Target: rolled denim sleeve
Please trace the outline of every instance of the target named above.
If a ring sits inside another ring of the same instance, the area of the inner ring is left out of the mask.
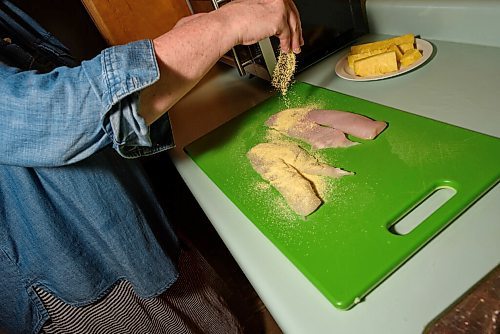
[[[61,67],[47,74],[41,74],[31,71],[22,71],[0,64],[0,89],[2,93],[2,103],[0,103],[0,164],[24,166],[59,166],[77,162],[110,145],[124,157],[131,158],[147,155],[166,150],[174,145],[168,113],[149,127],[139,113],[140,90],[159,80],[159,71],[151,41],[145,40],[125,45],[107,48],[99,55],[75,68]]]

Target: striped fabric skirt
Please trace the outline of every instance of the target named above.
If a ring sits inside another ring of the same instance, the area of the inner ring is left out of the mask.
[[[36,290],[50,316],[50,320],[43,326],[41,333],[49,334],[56,333],[91,333],[95,334],[126,333],[146,333],[150,334],[181,333],[198,333],[202,334],[219,333],[242,333],[243,331],[236,317],[231,311],[224,300],[224,284],[211,267],[195,249],[184,250],[181,255],[179,263],[179,278],[169,289],[157,297],[149,298],[142,298],[135,294],[133,287],[127,280],[119,281],[103,299],[93,304],[82,307],[74,307],[63,302],[54,296],[41,289]]]

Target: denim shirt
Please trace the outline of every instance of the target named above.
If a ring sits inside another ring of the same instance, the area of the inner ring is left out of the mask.
[[[73,68],[61,67],[45,74],[17,69],[0,64],[0,333],[38,333],[49,315],[34,291],[33,287],[41,287],[67,303],[76,306],[88,305],[104,296],[119,279],[126,279],[132,283],[136,293],[143,297],[155,296],[167,289],[178,277],[175,264],[179,251],[179,243],[165,215],[156,200],[139,163],[132,158],[165,150],[173,146],[170,124],[166,115],[149,127],[139,113],[140,90],[158,80],[159,72],[151,41],[145,40],[103,50],[100,55]]]

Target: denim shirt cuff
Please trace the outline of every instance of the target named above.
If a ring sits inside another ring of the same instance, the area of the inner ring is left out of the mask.
[[[116,46],[105,49],[101,54],[102,82],[101,99],[106,111],[102,118],[102,128],[112,140],[113,148],[122,156],[126,158],[133,158],[157,153],[173,147],[174,143],[170,121],[167,113],[150,126],[147,125],[144,119],[139,113],[139,99],[140,91],[158,80],[160,74],[151,40],[143,40],[120,46]]]

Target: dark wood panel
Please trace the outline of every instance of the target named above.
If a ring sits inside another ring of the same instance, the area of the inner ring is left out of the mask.
[[[150,0],[146,1],[128,0],[82,0],[83,3],[102,35],[110,45],[124,44],[133,41],[147,38],[151,39],[156,37],[171,29],[180,18],[187,16],[191,14],[189,7],[185,0]]]

